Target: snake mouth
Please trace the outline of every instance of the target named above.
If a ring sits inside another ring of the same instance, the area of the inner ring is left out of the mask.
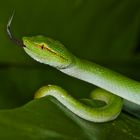
[[[23,48],[23,47],[27,47],[23,44],[23,42],[14,37],[11,29],[11,25],[14,15],[15,11],[13,11],[12,15],[9,19],[7,25],[7,29],[6,27],[8,36],[10,39],[10,41],[11,39],[14,43]]]

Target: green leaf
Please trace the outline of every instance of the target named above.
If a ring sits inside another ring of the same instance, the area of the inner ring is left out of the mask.
[[[13,7],[16,10],[12,27],[14,35],[19,39],[24,36],[30,36],[42,34],[51,37],[60,41],[74,54],[79,57],[87,59],[112,69],[123,74],[139,81],[140,81],[140,52],[135,53],[135,50],[139,50],[140,12],[140,1],[136,0],[124,0],[120,1],[104,0],[51,0],[20,0],[20,2],[17,0],[8,1],[1,1],[0,8],[0,87],[0,139],[4,140],[29,139],[29,140],[36,139],[56,139],[67,140],[71,139],[80,140],[101,140],[120,139],[135,140],[140,139],[140,120],[124,112],[120,115],[118,119],[112,122],[100,124],[90,123],[79,118],[60,105],[56,100],[46,98],[31,102],[23,107],[21,106],[23,105],[31,100],[36,90],[40,87],[47,84],[55,84],[63,87],[76,98],[84,98],[88,97],[88,93],[95,88],[94,86],[63,74],[51,67],[39,64],[27,56],[23,50],[23,49],[11,43],[5,31],[7,22]]]
[[[36,139],[43,140],[47,139],[50,140],[56,139],[67,140],[75,139],[78,140],[103,140],[105,139],[110,140],[114,139],[115,140],[122,140],[126,139],[129,140],[133,140],[140,139],[140,132],[139,134],[140,128],[140,123],[138,120],[126,115],[122,113],[116,120],[108,123],[102,123],[100,124],[96,123],[88,122],[82,119],[81,119],[68,110],[57,101],[55,99],[46,97],[45,98],[33,101],[22,107],[17,109],[0,111],[0,138],[6,140],[10,139],[11,140],[19,139],[24,140],[32,140]]]

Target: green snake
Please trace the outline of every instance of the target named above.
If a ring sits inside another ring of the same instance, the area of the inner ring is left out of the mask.
[[[67,108],[78,116],[86,120],[94,122],[105,122],[113,120],[120,114],[123,104],[123,99],[127,100],[140,106],[140,83],[124,76],[111,70],[89,61],[81,59],[75,56],[66,49],[64,45],[57,41],[47,37],[41,36],[27,37],[23,37],[23,41],[20,41],[13,36],[10,27],[11,22],[13,18],[13,14],[7,25],[7,32],[11,40],[17,44],[23,47],[23,48],[28,55],[39,62],[49,65],[66,74],[79,79],[95,85],[100,88],[92,92],[91,98],[95,100],[100,100],[105,102],[105,105],[100,107],[92,107],[84,104],[80,102],[68,94],[65,90],[58,86],[54,85],[48,85],[41,88],[35,93],[35,98],[40,98],[46,96],[52,96],[55,98]]]

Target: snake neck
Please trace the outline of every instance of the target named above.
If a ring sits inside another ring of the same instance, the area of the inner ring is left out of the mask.
[[[140,105],[140,83],[131,79],[128,78],[120,74],[110,70],[106,68],[91,62],[74,57],[74,60],[72,64],[68,67],[64,69],[58,69],[62,72],[73,77],[75,77],[79,79],[87,82],[97,86],[106,90],[127,100],[137,104]]]

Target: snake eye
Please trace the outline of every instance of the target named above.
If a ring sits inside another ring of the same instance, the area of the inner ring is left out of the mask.
[[[44,49],[44,43],[41,47],[41,49]]]
[[[38,47],[42,49],[42,50],[48,47],[47,46],[47,45],[43,43],[38,46]]]

